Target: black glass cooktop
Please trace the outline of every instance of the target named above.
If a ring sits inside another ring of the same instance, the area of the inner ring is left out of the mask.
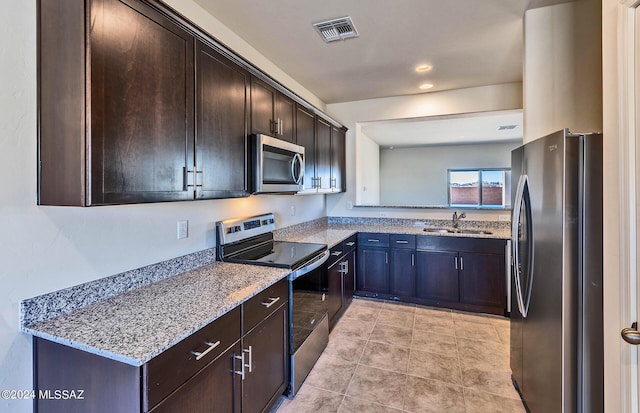
[[[282,241],[270,241],[233,255],[226,258],[226,261],[238,262],[262,265],[295,269],[323,251],[327,250],[327,245],[323,244],[290,242]]]

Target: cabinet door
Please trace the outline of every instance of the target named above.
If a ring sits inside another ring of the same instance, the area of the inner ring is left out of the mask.
[[[390,283],[390,294],[408,297],[414,296],[415,292],[415,251],[408,249],[390,249],[390,273],[389,277]]]
[[[386,294],[389,290],[388,275],[388,250],[377,248],[359,248],[358,251],[357,289],[363,291]]]
[[[321,190],[328,192],[331,190],[331,125],[322,119],[320,118],[316,118],[316,162],[317,178],[316,187]]]
[[[275,97],[275,111],[277,122],[277,132],[276,136],[281,139],[294,143],[296,143],[295,128],[294,129],[295,124],[296,106],[294,101],[288,97],[278,92]]]
[[[460,253],[460,301],[464,303],[502,308],[504,309],[506,302],[505,259],[503,255],[472,253]]]
[[[287,352],[288,328],[287,305],[283,305],[243,337],[243,348],[245,352],[245,362],[252,365],[245,370],[245,378],[243,382],[242,399],[242,413],[257,413],[269,410],[286,388],[288,381],[288,363]]]
[[[355,291],[356,283],[356,253],[354,249],[347,254],[345,262],[346,270],[343,276],[343,287],[344,285],[343,298],[344,298],[343,305],[345,305],[351,301],[353,297]]]
[[[297,144],[305,148],[305,170],[303,180],[304,190],[310,190],[315,189],[316,168],[315,131],[315,115],[302,106],[297,106],[296,113],[296,140]]]
[[[459,302],[458,288],[459,286],[457,264],[458,254],[454,252],[438,252],[416,251],[416,297],[437,301]]]
[[[343,129],[332,127],[331,138],[331,187],[333,192],[346,192],[346,165],[345,142],[345,133]]]
[[[274,122],[274,106],[276,91],[270,86],[256,78],[252,76],[251,81],[251,132],[257,134],[265,134],[273,137],[275,133]]]
[[[154,413],[180,413],[184,412],[197,413],[231,413],[240,411],[240,375],[233,373],[241,370],[240,361],[233,358],[242,352],[239,341],[228,350],[195,375],[159,404],[150,411]]]
[[[341,270],[344,265],[341,265],[343,261],[338,261],[328,268],[328,311],[330,325],[342,308],[342,300],[343,292],[342,277],[343,275]]]
[[[194,191],[185,184],[185,172],[193,163],[194,121],[194,79],[193,60],[194,38],[180,27],[142,3],[134,0],[95,0],[91,7],[90,55],[91,93],[89,100],[91,136],[90,141],[90,204],[126,203],[193,199]]]
[[[201,42],[197,42],[196,59],[196,103],[197,117],[195,158],[196,162],[196,174],[189,179],[195,179],[196,187],[196,197],[200,199],[248,196],[246,169],[246,146],[248,105],[247,90],[249,83],[249,74],[238,66]]]

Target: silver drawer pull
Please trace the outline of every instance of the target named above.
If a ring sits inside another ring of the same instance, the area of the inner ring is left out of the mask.
[[[334,251],[330,254],[333,256],[339,256],[341,255],[343,251]]]
[[[396,243],[401,244],[408,244],[409,242],[410,241],[403,240],[400,240],[396,241]]]
[[[355,242],[347,242],[346,245],[350,247],[355,245]]]
[[[209,342],[205,342],[206,345],[209,346],[205,351],[201,352],[191,351],[192,354],[196,356],[197,361],[201,359],[218,346],[221,344],[220,340],[216,341],[218,342],[213,343]]]
[[[270,297],[268,298],[269,302],[261,302],[261,304],[265,306],[267,308],[271,307],[274,304],[280,300],[280,297],[274,297],[276,298]]]
[[[380,242],[380,240],[378,239],[369,239],[366,241],[371,242]]]

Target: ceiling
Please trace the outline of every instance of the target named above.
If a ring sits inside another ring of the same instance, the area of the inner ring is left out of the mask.
[[[282,0],[194,0],[265,56],[327,104],[373,98],[424,93],[418,86],[424,83],[431,83],[435,86],[428,91],[436,91],[522,81],[523,33],[523,17],[525,8],[567,1],[559,0],[327,0],[320,1]],[[359,33],[359,37],[326,44],[314,29],[312,23],[350,15]],[[434,68],[426,73],[418,73],[413,69],[420,64],[430,64]]]
[[[383,147],[409,147],[433,145],[469,144],[523,141],[523,116],[521,110],[510,110],[508,111],[486,112],[457,115],[438,116],[422,118],[369,122],[361,123],[361,132]],[[499,126],[516,125],[514,129],[499,130]]]

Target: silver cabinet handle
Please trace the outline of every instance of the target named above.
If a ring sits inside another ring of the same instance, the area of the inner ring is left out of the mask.
[[[624,341],[630,344],[635,345],[640,345],[640,331],[637,330],[637,322],[634,322],[630,328],[625,328],[621,331],[621,335]]]
[[[464,270],[463,259],[462,255],[461,257],[460,255],[460,270]]]
[[[366,241],[371,242],[380,242],[380,240],[378,239],[369,239]]]
[[[344,252],[340,250],[336,250],[338,251],[334,251],[330,254],[333,256],[339,256]]]
[[[218,340],[218,341],[214,343],[210,342],[205,342],[205,343],[208,347],[205,351],[201,352],[191,351],[191,354],[195,355],[197,361],[201,359],[218,346],[221,344],[220,340]]]
[[[385,252],[385,264],[388,264],[388,252]]]
[[[268,302],[261,302],[261,304],[265,306],[267,308],[271,307],[274,304],[280,300],[280,297],[269,297],[268,300]]]
[[[346,245],[350,247],[355,245],[355,242],[347,242]]]
[[[456,257],[458,256],[454,257],[454,261],[455,269],[458,270],[458,257]]]
[[[244,350],[241,355],[234,355],[234,358],[240,360],[241,360],[241,371],[236,371],[234,368],[234,373],[242,376],[241,377],[241,378],[244,382],[245,378],[245,359]]]
[[[248,349],[243,350],[243,352],[248,354],[248,364],[244,364],[244,359],[243,362],[243,371],[245,366],[246,367],[247,367],[250,374],[252,371],[252,346],[249,346]]]
[[[399,244],[408,244],[409,242],[410,241],[402,240],[397,240],[396,243]]]
[[[415,266],[415,255],[416,254],[412,253],[411,258],[412,266]]]

